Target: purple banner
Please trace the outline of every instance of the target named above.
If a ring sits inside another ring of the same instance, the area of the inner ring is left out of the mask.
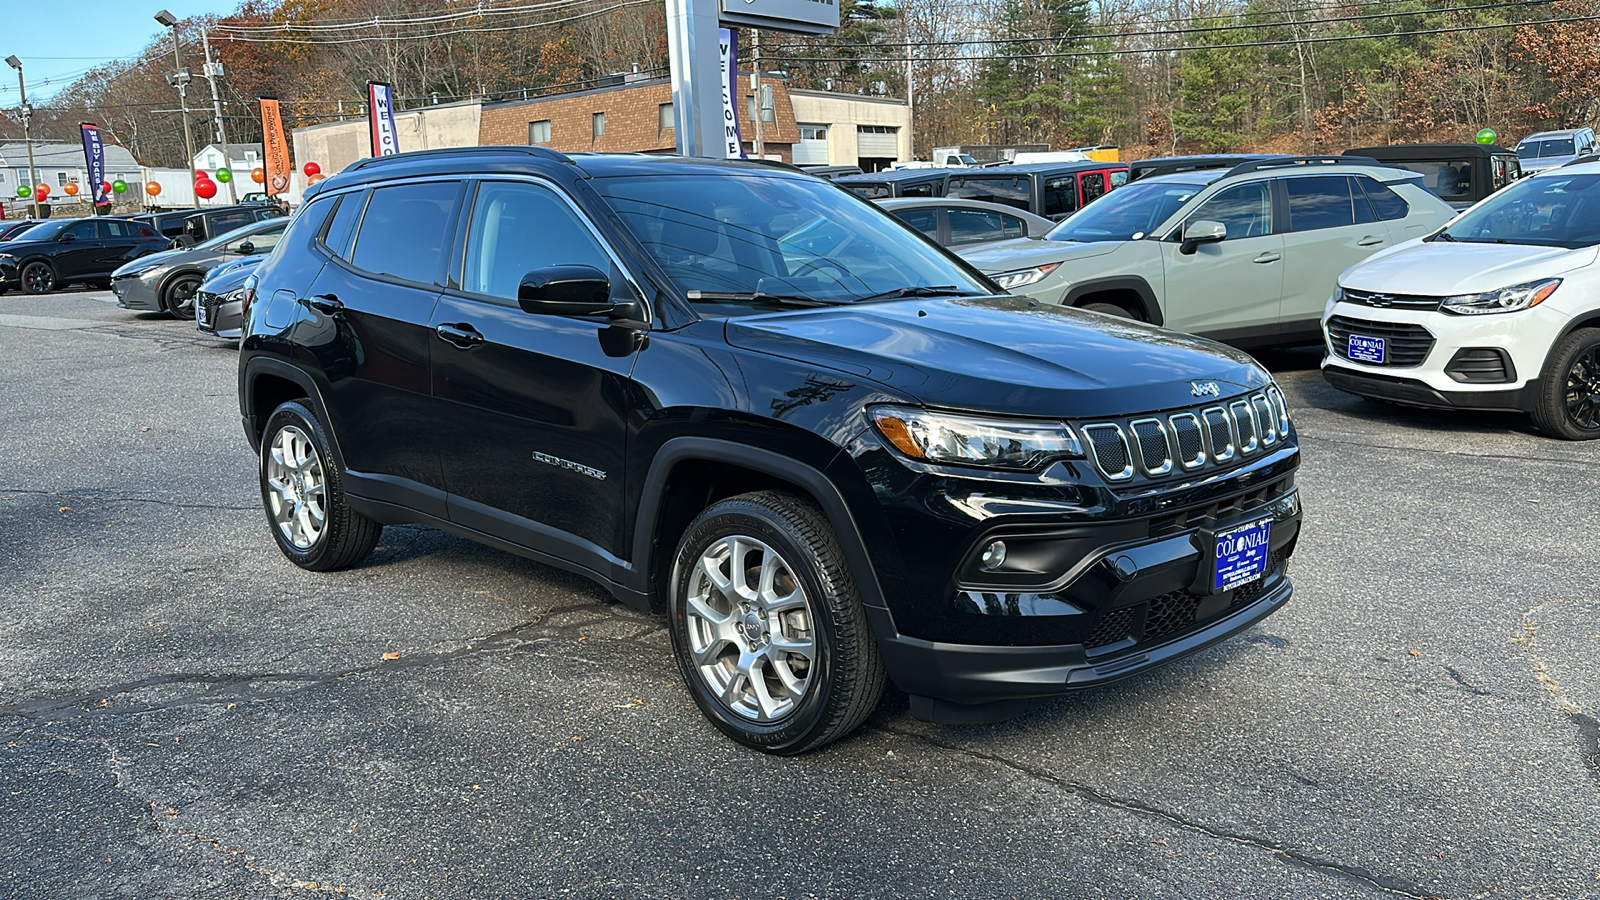
[[[105,190],[106,180],[104,151],[97,125],[90,123],[81,123],[80,128],[84,149],[93,205],[97,207],[109,205],[111,201]]]
[[[738,101],[741,95],[737,83],[737,43],[738,29],[719,29],[719,42],[723,83],[723,158],[736,159],[745,157],[741,141]]]

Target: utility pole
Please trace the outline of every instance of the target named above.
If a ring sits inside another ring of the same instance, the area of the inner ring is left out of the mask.
[[[752,29],[752,60],[753,72],[752,76],[754,123],[754,135],[752,144],[756,160],[764,159],[764,109],[762,103],[761,65],[760,42],[760,29]]]
[[[39,218],[39,212],[36,188],[38,178],[35,166],[30,127],[32,110],[26,99],[22,62],[14,55],[7,58],[6,62],[17,71],[19,81],[20,113],[24,128],[24,135],[29,167],[29,180],[30,206],[33,218]]]
[[[183,67],[181,57],[181,45],[177,28],[178,21],[169,11],[163,10],[154,15],[155,20],[171,30],[174,43],[175,71],[168,78],[169,83],[176,87],[179,93],[185,146],[191,178],[190,187],[193,191],[195,178],[195,159],[186,98],[187,85],[192,79],[192,72]]]
[[[906,63],[906,98],[908,110],[907,131],[907,145],[910,159],[916,159],[914,140],[914,112],[915,108],[912,63],[909,42]]]
[[[213,104],[215,127],[217,139],[223,151],[224,165],[231,167],[231,158],[217,82],[217,78],[223,74],[223,65],[212,60],[207,29],[202,28],[202,40],[206,61],[203,69],[204,77],[209,81]],[[237,196],[233,179],[231,177],[226,184],[230,204],[237,204]],[[341,102],[341,120],[343,119]]]

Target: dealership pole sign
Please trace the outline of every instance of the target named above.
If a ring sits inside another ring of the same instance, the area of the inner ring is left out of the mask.
[[[720,22],[724,25],[737,25],[802,34],[831,34],[839,27],[840,17],[837,0],[721,0]]]
[[[81,123],[80,127],[93,203],[95,207],[108,206],[111,201],[106,192],[105,161],[104,149],[97,125],[90,123]]]
[[[369,104],[369,120],[372,156],[377,157],[399,153],[391,85],[380,83],[368,82]]]
[[[740,159],[745,158],[742,146],[737,100],[739,96],[737,85],[737,29],[719,29],[719,40],[721,67],[723,146],[723,158]]]

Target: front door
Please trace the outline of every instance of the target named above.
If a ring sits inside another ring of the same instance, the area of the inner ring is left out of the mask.
[[[582,214],[554,187],[526,180],[483,180],[469,204],[460,258],[459,290],[446,290],[433,315],[433,389],[442,409],[442,460],[451,518],[459,524],[583,564],[603,573],[624,556],[624,456],[630,377],[636,355],[630,335],[600,319],[524,313],[515,299],[521,279],[530,271],[556,265],[588,265],[610,274],[615,296],[632,292]]]
[[[1285,177],[1279,181],[1286,195],[1289,214],[1289,231],[1284,236],[1285,277],[1280,317],[1286,338],[1308,337],[1314,340],[1320,333],[1319,322],[1342,271],[1392,243],[1388,226],[1376,216],[1364,192],[1346,174]]]
[[[1227,230],[1223,241],[1195,246],[1193,253],[1183,254],[1180,241],[1170,240],[1161,243],[1165,271],[1164,324],[1176,330],[1242,342],[1273,339],[1276,332],[1280,296],[1283,286],[1283,236],[1276,233],[1270,185],[1266,181],[1245,183],[1226,188],[1205,201],[1186,219],[1182,228],[1199,221],[1221,222]]]
[[[53,259],[54,266],[56,270],[58,287],[76,279],[87,277],[108,277],[111,271],[99,272],[100,259],[104,252],[104,248],[97,222],[90,218],[76,223],[65,230],[58,239],[61,245]]]

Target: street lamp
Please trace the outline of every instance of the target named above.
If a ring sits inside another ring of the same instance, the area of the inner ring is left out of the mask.
[[[153,17],[158,23],[171,29],[174,45],[175,71],[166,78],[179,92],[185,147],[191,173],[191,189],[195,180],[195,158],[186,99],[187,86],[192,79],[192,72],[183,66],[181,56],[181,49],[178,31],[178,20],[168,11],[162,10]]]
[[[29,166],[29,190],[31,199],[30,204],[33,218],[39,218],[38,200],[35,188],[37,180],[31,137],[30,125],[32,110],[26,99],[22,62],[17,56],[13,55],[6,58],[6,63],[17,71],[19,82],[19,92],[21,97],[19,113],[22,119]]]

